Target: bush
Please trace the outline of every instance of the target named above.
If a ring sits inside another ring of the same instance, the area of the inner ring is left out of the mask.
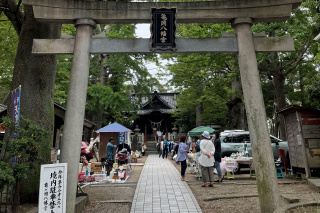
[[[38,126],[34,124],[29,120],[20,117],[19,126],[16,126],[14,122],[6,116],[3,120],[2,126],[3,124],[6,128],[5,138],[0,142],[2,146],[1,150],[0,163],[0,190],[2,190],[6,185],[18,183],[20,181],[28,178],[28,174],[31,169],[34,168],[34,162],[41,160],[39,156],[39,150],[47,149],[49,147],[43,147],[43,141],[47,135],[47,131]]]

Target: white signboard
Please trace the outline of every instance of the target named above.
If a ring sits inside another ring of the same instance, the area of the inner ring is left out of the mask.
[[[67,163],[61,163],[59,164],[49,164],[41,165],[40,187],[39,194],[39,202],[38,204],[39,212],[44,213],[66,213],[66,197],[67,175]]]

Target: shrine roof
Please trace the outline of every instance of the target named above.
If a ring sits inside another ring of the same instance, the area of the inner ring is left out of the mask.
[[[145,115],[157,111],[164,114],[167,114],[171,112],[176,110],[176,103],[177,105],[176,99],[178,94],[181,94],[176,92],[170,93],[163,93],[155,91],[154,93],[150,94],[150,96],[149,97],[145,96],[141,97],[140,101],[139,98],[137,94],[132,94],[131,97],[131,102],[133,102],[141,106],[141,108],[136,112],[140,115]]]

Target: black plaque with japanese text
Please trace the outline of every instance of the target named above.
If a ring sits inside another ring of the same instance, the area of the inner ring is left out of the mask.
[[[177,47],[176,46],[176,13],[177,9],[175,8],[151,8],[151,10],[152,18],[150,30],[151,28],[151,51],[160,50],[170,50],[175,51]]]

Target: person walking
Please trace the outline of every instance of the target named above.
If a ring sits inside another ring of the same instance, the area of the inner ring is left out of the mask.
[[[200,155],[199,162],[201,166],[202,175],[203,183],[202,187],[206,187],[207,182],[210,182],[209,187],[213,187],[213,183],[214,179],[213,176],[214,156],[215,150],[214,145],[210,139],[210,135],[208,131],[204,131],[202,134],[202,139],[200,142]]]
[[[223,181],[222,177],[222,173],[220,165],[221,159],[221,149],[220,132],[217,130],[216,129],[213,133],[212,140],[214,144],[215,149],[214,156],[215,161],[214,163],[214,167],[216,168],[218,175],[218,179],[213,182],[221,182]]]
[[[186,144],[186,136],[182,135],[180,138],[180,142],[178,150],[177,161],[177,162],[181,162],[181,175],[182,181],[188,181],[185,176],[185,172],[187,167],[187,163],[186,160],[188,157],[189,148]]]

